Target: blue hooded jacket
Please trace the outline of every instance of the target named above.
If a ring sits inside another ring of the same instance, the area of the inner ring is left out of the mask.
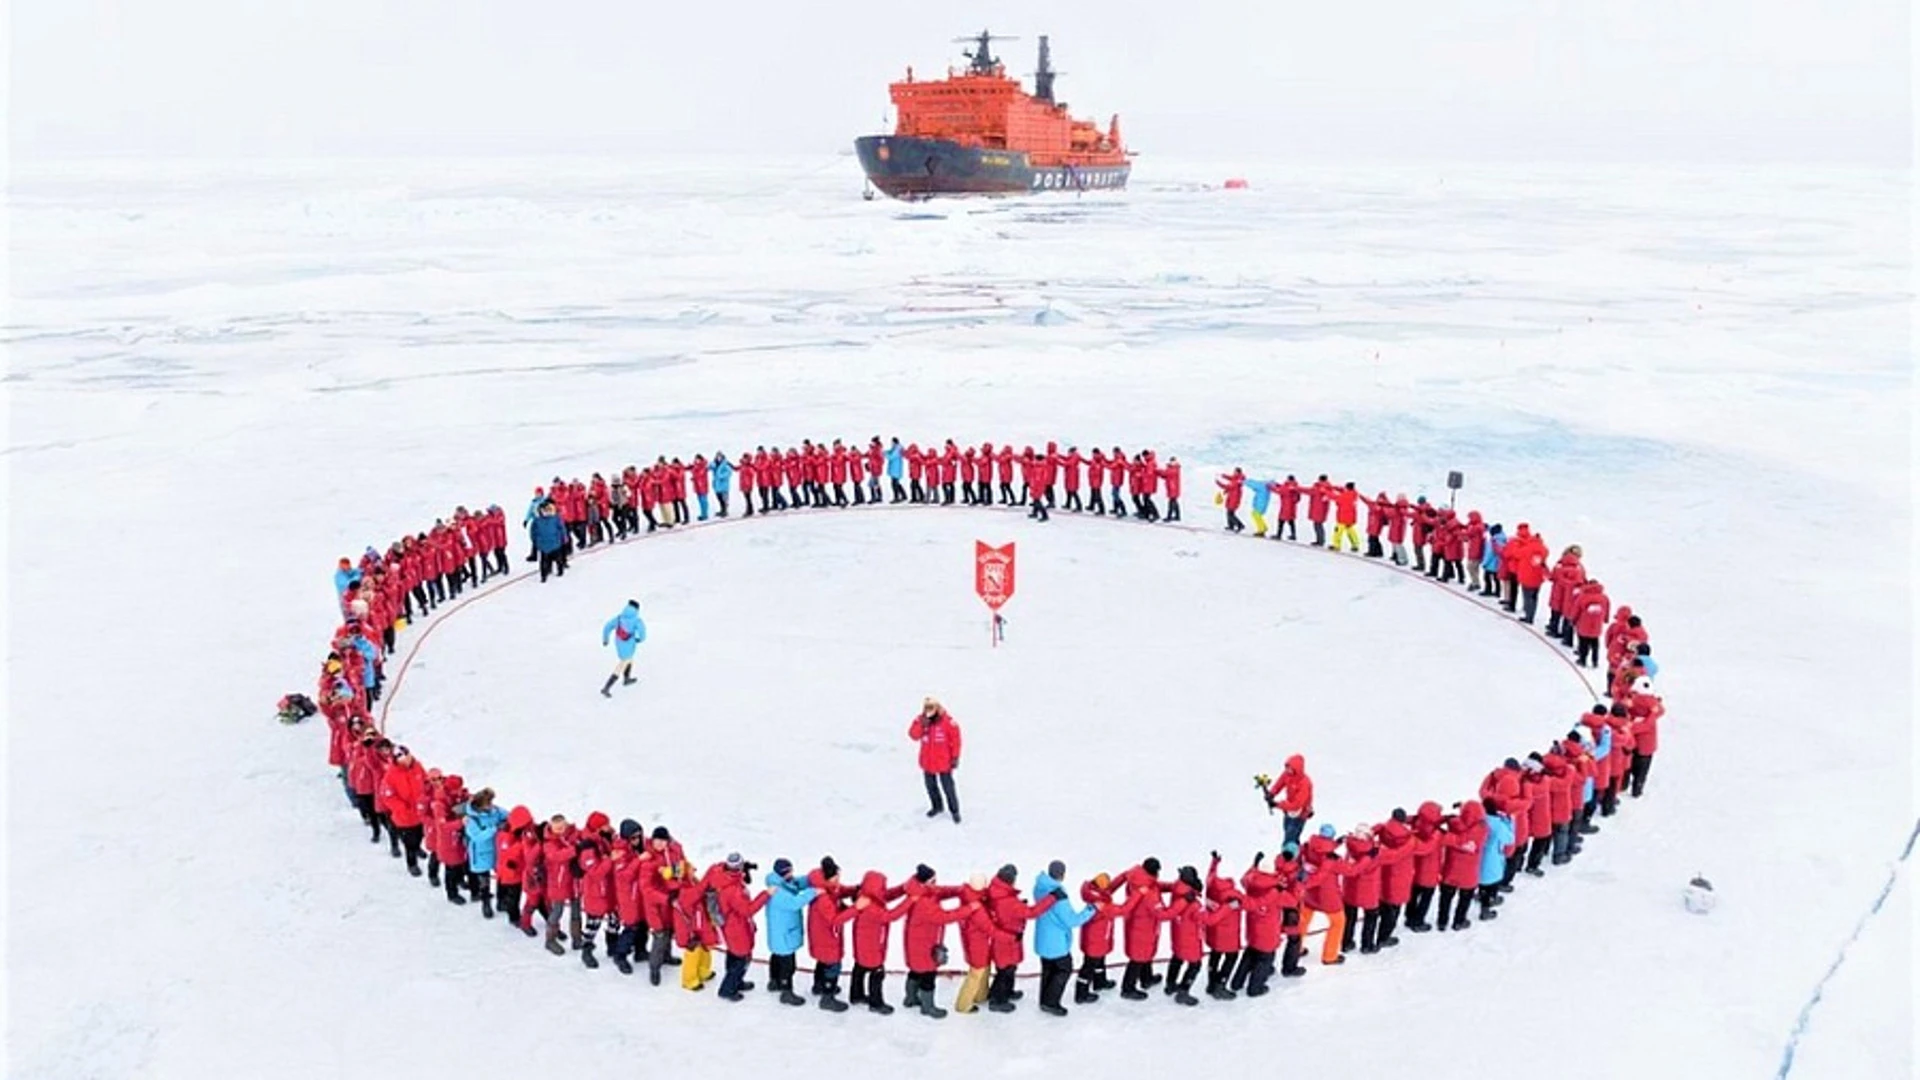
[[[362,574],[358,569],[350,568],[339,568],[335,570],[334,579],[337,595],[343,595],[352,585],[362,580]]]
[[[464,830],[467,846],[469,868],[476,873],[491,873],[494,869],[496,857],[496,837],[507,816],[497,806],[478,811],[469,804],[466,808]]]
[[[819,890],[802,884],[794,879],[776,874],[770,874],[766,882],[770,895],[765,911],[769,952],[778,955],[789,955],[797,953],[804,943],[804,916],[808,904],[819,894]]]
[[[726,493],[730,491],[734,471],[734,467],[731,462],[723,458],[718,458],[710,466],[713,478],[713,485],[715,492]]]
[[[356,632],[349,640],[349,644],[361,654],[363,665],[363,685],[371,687],[375,683],[378,653],[372,644],[361,634]]]
[[[1245,478],[1242,482],[1251,494],[1252,502],[1252,512],[1259,514],[1264,518],[1272,499],[1272,493],[1268,481]]]
[[[1505,535],[1501,530],[1490,530],[1481,560],[1481,566],[1483,570],[1498,571],[1501,564],[1501,553],[1507,542]]]
[[[540,553],[551,554],[560,550],[566,544],[566,531],[564,523],[557,513],[552,515],[541,515],[536,517],[531,526],[531,534],[534,545]]]
[[[1485,819],[1488,831],[1486,841],[1481,854],[1479,881],[1481,885],[1497,884],[1504,879],[1506,864],[1505,847],[1514,843],[1514,829],[1512,819],[1504,814],[1488,814]]]
[[[1063,897],[1035,919],[1034,950],[1040,959],[1056,959],[1070,954],[1075,930],[1093,918],[1096,909],[1090,904],[1077,910],[1073,908],[1069,900]],[[1064,885],[1045,872],[1040,872],[1035,878],[1032,895],[1036,902],[1058,889],[1064,889]]]
[[[902,479],[904,466],[904,451],[896,441],[889,446],[885,453],[886,472],[890,479],[897,480]]]
[[[611,639],[615,645],[617,654],[622,661],[633,659],[637,646],[646,639],[646,629],[637,609],[630,604],[603,626],[603,648]],[[622,632],[616,636],[616,631]]]
[[[544,495],[536,495],[529,502],[523,521],[523,526],[530,526],[538,517],[538,512],[541,505],[549,499]]]

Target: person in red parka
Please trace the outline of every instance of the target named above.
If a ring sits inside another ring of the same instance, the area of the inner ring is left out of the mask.
[[[1572,632],[1578,638],[1575,664],[1598,668],[1600,661],[1600,638],[1610,614],[1611,603],[1602,583],[1590,578],[1578,591],[1572,603]]]
[[[586,922],[577,946],[583,965],[591,970],[599,967],[594,951],[603,924],[612,918],[617,927],[618,922],[615,904],[615,888],[611,846],[604,834],[590,830],[577,844],[575,860],[579,870],[580,904]],[[608,944],[610,951],[618,930],[609,933]]]
[[[1172,898],[1166,909],[1166,918],[1170,925],[1170,960],[1168,969],[1166,993],[1182,1006],[1195,1006],[1199,1003],[1190,991],[1198,975],[1205,952],[1204,943],[1208,914],[1202,899],[1203,886],[1196,869],[1191,865],[1180,868],[1172,889]]]
[[[1414,875],[1414,857],[1413,835],[1404,810],[1397,808],[1391,818],[1375,828],[1374,834],[1378,843],[1377,858],[1381,876],[1381,898],[1379,927],[1373,939],[1377,949],[1386,949],[1398,944],[1399,940],[1395,934],[1403,910],[1410,899]]]
[[[404,745],[393,750],[393,758],[386,766],[381,780],[378,798],[379,809],[387,818],[391,832],[396,835],[404,851],[408,872],[413,876],[421,876],[423,871],[419,865],[424,831],[420,808],[426,787],[426,770],[410,753]]]
[[[1548,620],[1546,628],[1547,635],[1560,640],[1567,645],[1572,645],[1571,618],[1575,591],[1587,579],[1580,545],[1569,545],[1562,553],[1549,572]]]
[[[465,832],[464,798],[457,804],[449,798],[433,802],[432,846],[442,866],[445,893],[450,904],[463,905],[467,902],[462,892],[467,883],[467,848]]]
[[[724,863],[714,865],[705,876],[709,886],[717,895],[721,938],[727,953],[724,974],[718,993],[719,998],[733,1002],[742,1001],[743,991],[753,989],[745,980],[756,941],[756,917],[769,901],[771,894],[763,888],[755,897],[747,895],[755,865],[745,862],[738,853],[730,853]]]
[[[683,990],[700,991],[714,977],[711,968],[711,950],[719,944],[718,930],[713,926],[707,902],[708,890],[704,879],[697,876],[691,863],[684,861],[671,870],[671,880],[675,941],[683,951],[681,977]],[[661,872],[664,879],[669,871],[663,868]]]
[[[909,975],[905,1005],[935,1019],[946,1017],[947,1011],[938,1006],[935,999],[935,978],[946,951],[944,944],[945,926],[967,919],[978,907],[978,903],[964,903],[952,909],[944,907],[944,900],[958,896],[961,890],[936,885],[934,869],[921,863],[905,887],[908,904],[904,936],[905,954]]]
[[[1204,922],[1205,942],[1208,952],[1206,994],[1218,1000],[1233,1000],[1237,995],[1228,986],[1243,949],[1243,894],[1231,879],[1219,876],[1220,857],[1218,851],[1212,851],[1205,886],[1206,913]]]
[[[1332,496],[1335,489],[1328,479],[1327,474],[1321,474],[1306,492],[1308,504],[1308,517],[1313,526],[1314,532],[1313,546],[1324,547],[1326,543],[1326,524],[1331,506]]]
[[[919,744],[918,761],[931,805],[927,818],[937,817],[943,812],[949,812],[954,823],[959,824],[962,818],[952,775],[960,763],[962,740],[960,728],[938,701],[930,696],[924,700],[922,712],[911,721],[908,736]]]
[[[1348,868],[1342,879],[1342,896],[1346,918],[1342,944],[1343,950],[1351,951],[1357,938],[1360,953],[1367,955],[1378,951],[1377,940],[1381,917],[1382,871],[1371,831],[1362,829],[1350,834],[1345,841],[1348,857]]]
[[[1114,901],[1111,880],[1107,874],[1100,873],[1081,885],[1080,894],[1081,901],[1093,909],[1093,916],[1079,928],[1079,943],[1084,958],[1076,977],[1075,1004],[1090,1004],[1098,1001],[1098,992],[1114,988],[1115,983],[1106,974],[1106,962],[1114,947],[1114,922],[1119,908]]]
[[[1162,896],[1171,886],[1158,880],[1161,864],[1157,858],[1150,857],[1119,877],[1128,894],[1119,911],[1124,929],[1124,949],[1128,962],[1122,978],[1121,997],[1131,1000],[1146,1000],[1145,990],[1159,983],[1160,977],[1153,973],[1153,963],[1158,953],[1160,924],[1168,918]]]
[[[962,964],[966,972],[954,1000],[953,1011],[962,1014],[977,1012],[978,1003],[986,998],[991,973],[994,924],[986,903],[990,880],[984,873],[974,873],[958,893],[962,904],[973,908],[972,912],[959,922]]]
[[[988,996],[988,1008],[995,1012],[1012,1012],[1015,1008],[1014,982],[1018,967],[1024,957],[1024,935],[1027,922],[1044,914],[1054,906],[1057,897],[1048,895],[1029,903],[1018,897],[1017,868],[1009,864],[1001,867],[987,887],[985,905],[991,927],[991,957],[995,970]]]
[[[809,873],[806,885],[817,890],[817,895],[809,902],[806,923],[806,940],[814,968],[811,993],[817,998],[823,1011],[844,1012],[848,1005],[838,1000],[840,975],[845,955],[845,927],[859,912],[852,904],[853,890],[842,885],[838,863],[830,855],[823,858],[819,867]],[[856,482],[854,489],[858,495],[863,487]]]
[[[1270,807],[1281,811],[1283,818],[1283,844],[1298,845],[1306,822],[1313,816],[1313,783],[1304,768],[1304,755],[1294,754],[1287,758],[1280,776],[1267,787],[1266,796]]]
[[[885,964],[893,923],[906,915],[911,902],[903,899],[904,889],[888,886],[885,876],[877,871],[868,871],[863,877],[854,905],[853,955],[854,965],[849,999],[852,1004],[865,1004],[869,1010],[882,1015],[892,1014],[893,1008],[884,1001]]]
[[[1328,925],[1321,952],[1322,965],[1334,965],[1346,962],[1342,950],[1345,942],[1346,910],[1341,888],[1341,878],[1350,865],[1337,855],[1338,842],[1332,825],[1323,825],[1317,834],[1309,838],[1301,851],[1301,862],[1305,875],[1302,880],[1302,902],[1301,931],[1303,935],[1309,931],[1314,913],[1325,915]]]
[[[1244,531],[1244,524],[1239,520],[1238,511],[1242,503],[1245,481],[1244,471],[1237,467],[1231,473],[1219,477],[1215,484],[1221,493],[1220,502],[1225,512],[1227,532],[1236,533]]]
[[[1543,538],[1532,532],[1529,525],[1523,522],[1518,525],[1514,536],[1507,544],[1503,552],[1503,564],[1510,563],[1515,582],[1523,603],[1519,612],[1523,621],[1531,625],[1535,618],[1540,588],[1548,575],[1548,548]],[[1511,593],[1505,606],[1509,612],[1515,612],[1515,599]]]
[[[1353,482],[1349,481],[1342,487],[1332,491],[1331,496],[1334,503],[1335,521],[1332,544],[1333,550],[1339,551],[1344,541],[1353,552],[1357,553],[1361,550],[1357,528],[1359,503],[1362,499]]]
[[[1441,840],[1440,829],[1444,814],[1437,802],[1422,802],[1410,824],[1413,872],[1413,880],[1406,909],[1406,924],[1409,930],[1418,933],[1430,931],[1434,928],[1427,918],[1441,877]]]
[[[1476,800],[1463,802],[1457,815],[1446,820],[1442,837],[1442,878],[1436,926],[1439,930],[1465,931],[1471,927],[1471,903],[1478,889],[1482,852],[1488,832],[1481,803]],[[1457,898],[1458,906],[1449,921],[1449,914]]]
[[[1629,771],[1630,795],[1635,798],[1641,797],[1658,743],[1658,724],[1665,712],[1662,700],[1652,692],[1651,681],[1643,677],[1638,679],[1626,702],[1626,709],[1632,719],[1630,729],[1634,743]]]
[[[577,832],[563,815],[555,815],[548,823],[540,851],[543,909],[546,925],[545,946],[553,955],[564,956],[567,950],[561,943],[560,921],[564,912],[568,920],[569,940],[580,948],[581,930],[580,898],[577,881]]]
[[[1298,869],[1283,859],[1277,861],[1273,872],[1262,870],[1265,853],[1257,853],[1252,865],[1240,880],[1241,902],[1245,918],[1245,947],[1222,994],[1235,993],[1244,988],[1250,998],[1263,996],[1270,991],[1268,982],[1275,970],[1275,960],[1284,940],[1287,953],[1283,973],[1294,978],[1306,972],[1298,963],[1300,947],[1297,935],[1283,936],[1287,915],[1292,913],[1296,929],[1298,897],[1294,890]]]
[[[1181,465],[1177,457],[1170,455],[1165,464],[1159,471],[1159,476],[1164,484],[1168,501],[1168,508],[1163,520],[1170,523],[1181,521],[1181,512],[1179,503],[1182,487]]]

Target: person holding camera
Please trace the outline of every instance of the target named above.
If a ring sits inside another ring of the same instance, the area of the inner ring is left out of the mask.
[[[744,980],[751,961],[756,939],[755,917],[770,901],[772,894],[764,889],[750,899],[747,891],[757,864],[745,861],[738,852],[728,854],[726,861],[709,871],[708,879],[716,895],[717,921],[720,925],[721,936],[727,955],[718,997],[735,1003],[741,1000],[743,991],[753,987]]]
[[[961,732],[957,724],[935,698],[929,697],[924,700],[922,712],[915,717],[910,726],[908,736],[919,744],[919,763],[931,805],[927,818],[938,817],[943,811],[949,812],[954,823],[960,823],[961,816],[952,772],[958,767],[962,745]]]

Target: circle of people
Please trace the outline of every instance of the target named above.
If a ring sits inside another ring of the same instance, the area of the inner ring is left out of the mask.
[[[498,807],[495,792],[425,766],[373,718],[397,635],[469,589],[511,572],[504,511],[458,509],[428,529],[339,562],[334,581],[342,616],[319,676],[319,706],[329,725],[328,758],[371,840],[446,896],[597,970],[600,949],[622,975],[643,967],[653,986],[672,968],[684,990],[700,992],[714,979],[713,952],[725,956],[717,997],[743,1001],[765,918],[767,990],[792,1007],[808,1002],[795,985],[802,949],[811,962],[810,996],[823,1010],[892,1013],[885,989],[895,924],[902,924],[906,1008],[939,1019],[938,976],[962,975],[955,1010],[1013,1012],[1031,924],[1042,1011],[1065,1017],[1069,982],[1075,1005],[1093,1004],[1118,985],[1120,998],[1145,1001],[1153,990],[1186,1007],[1204,967],[1204,995],[1220,1001],[1266,995],[1272,978],[1306,975],[1304,940],[1323,922],[1322,965],[1399,946],[1398,930],[1460,932],[1491,918],[1518,881],[1572,861],[1603,818],[1645,790],[1663,712],[1646,626],[1586,574],[1580,547],[1568,547],[1550,569],[1546,541],[1522,522],[1514,531],[1416,499],[1361,496],[1352,483],[1254,480],[1240,467],[1216,481],[1229,532],[1245,531],[1237,511],[1250,498],[1255,535],[1297,541],[1296,515],[1304,503],[1314,545],[1358,552],[1359,511],[1367,510],[1365,554],[1466,589],[1532,624],[1541,588],[1549,583],[1547,634],[1591,665],[1604,644],[1610,696],[1576,719],[1564,737],[1490,771],[1476,795],[1445,810],[1434,800],[1342,834],[1328,824],[1305,836],[1315,810],[1303,755],[1290,757],[1278,778],[1254,778],[1284,825],[1275,857],[1260,851],[1240,874],[1223,873],[1220,853],[1166,876],[1157,857],[1071,884],[1064,862],[1050,861],[1023,897],[1015,865],[950,884],[924,863],[898,881],[877,868],[848,874],[828,855],[806,869],[778,857],[756,890],[758,864],[735,852],[699,870],[669,829],[592,812],[581,822]],[[1179,520],[1180,463],[1152,452],[1027,450],[883,445],[876,436],[864,451],[833,443],[668,460],[538,487],[523,519],[542,582],[574,551],[728,514],[737,489],[746,514],[798,509],[908,503],[1025,506],[1037,518],[1054,508],[1148,521]],[[950,970],[945,933],[957,925],[963,965]],[[939,708],[956,746],[959,726]],[[1117,949],[1122,978],[1108,975]]]

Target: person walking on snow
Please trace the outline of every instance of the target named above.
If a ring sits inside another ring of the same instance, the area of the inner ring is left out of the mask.
[[[797,954],[804,942],[804,922],[808,906],[821,892],[795,878],[790,860],[778,857],[765,884],[771,896],[765,909],[768,935],[769,967],[768,991],[779,993],[781,1003],[790,1006],[804,1005],[805,999],[794,992],[793,980],[797,967]]]
[[[1096,916],[1096,906],[1090,903],[1077,911],[1069,900],[1064,886],[1066,867],[1061,860],[1052,860],[1046,871],[1036,876],[1033,888],[1034,900],[1052,897],[1054,904],[1035,920],[1034,952],[1041,962],[1040,1008],[1045,1014],[1060,1017],[1068,1015],[1061,1000],[1073,974],[1072,944],[1075,931]]]
[[[616,649],[617,660],[613,672],[609,675],[600,692],[605,697],[611,697],[611,689],[618,679],[626,686],[637,682],[631,674],[636,647],[646,639],[646,627],[640,616],[638,601],[630,600],[622,611],[607,622],[603,628],[603,648],[611,641]]]
[[[956,722],[934,698],[927,697],[922,710],[911,723],[908,736],[919,744],[919,762],[931,806],[927,818],[937,817],[944,811],[949,812],[954,823],[960,823],[961,817],[953,775],[959,764],[962,745],[961,732]]]
[[[1246,478],[1243,470],[1237,467],[1232,473],[1221,476],[1215,483],[1221,493],[1219,501],[1225,511],[1227,531],[1234,533],[1243,531],[1244,527],[1238,516],[1238,510],[1241,504],[1243,488]]]

